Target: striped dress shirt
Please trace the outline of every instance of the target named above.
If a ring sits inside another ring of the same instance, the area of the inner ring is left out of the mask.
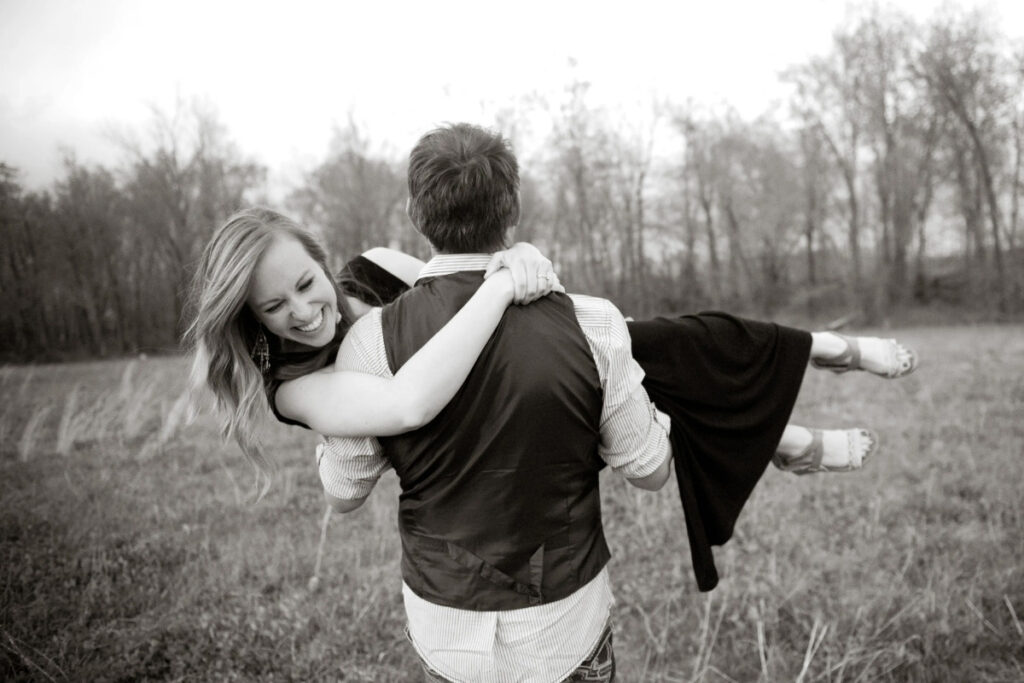
[[[403,583],[403,595],[411,640],[418,654],[430,667],[453,681],[560,681],[574,671],[596,645],[605,626],[613,599],[606,567],[592,581],[564,599],[542,605],[507,611],[472,611],[437,605],[421,598]],[[644,373],[632,357],[628,330],[621,314],[610,301],[582,295],[571,295],[576,315],[594,358],[604,394],[600,425],[599,456],[616,472],[632,479],[653,474],[669,455],[669,418],[655,409],[641,385]],[[326,492],[337,498],[349,500],[366,497],[389,465],[376,438],[328,438],[317,449],[319,474]],[[380,309],[373,309],[351,328],[340,348],[335,369],[364,372],[384,377],[392,376],[383,339]],[[436,256],[419,275],[423,278],[470,270],[484,270],[491,256],[484,254]]]

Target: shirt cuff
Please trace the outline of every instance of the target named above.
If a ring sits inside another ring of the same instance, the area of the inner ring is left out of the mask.
[[[372,491],[379,478],[387,468],[387,462],[370,454],[343,458],[327,443],[321,442],[316,449],[316,455],[318,471],[324,491],[335,498],[343,500],[355,500],[367,497]]]
[[[616,471],[630,479],[639,479],[653,474],[665,461],[671,454],[671,448],[669,438],[671,427],[671,419],[651,404],[652,418],[647,436],[642,450],[632,462]]]

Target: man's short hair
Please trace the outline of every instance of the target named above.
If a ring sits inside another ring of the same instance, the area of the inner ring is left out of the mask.
[[[518,164],[515,156],[502,136],[475,125],[459,123],[446,125],[423,135],[410,153],[408,173],[409,207],[410,219],[436,250],[449,253],[489,252],[503,248],[508,229],[518,223],[520,210]]]

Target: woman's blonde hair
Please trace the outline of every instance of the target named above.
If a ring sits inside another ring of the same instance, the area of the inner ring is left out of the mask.
[[[192,282],[190,302],[195,317],[185,334],[185,342],[193,357],[190,382],[195,397],[207,389],[211,391],[222,416],[221,433],[224,439],[234,439],[256,471],[257,499],[263,496],[269,488],[275,465],[264,453],[257,431],[260,418],[267,411],[266,382],[271,378],[282,380],[297,377],[327,365],[338,344],[329,345],[299,367],[271,368],[262,372],[253,359],[254,348],[261,333],[268,335],[246,304],[254,271],[258,261],[275,236],[284,233],[296,239],[323,269],[329,280],[337,286],[328,268],[326,252],[315,237],[286,216],[266,208],[258,207],[236,212],[216,231],[204,250]],[[344,313],[343,297],[339,294],[339,309]]]

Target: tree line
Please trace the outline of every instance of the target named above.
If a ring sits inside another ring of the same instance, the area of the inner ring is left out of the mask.
[[[791,93],[785,105],[753,120],[691,103],[655,102],[645,117],[628,117],[588,103],[588,82],[570,82],[559,101],[509,106],[491,124],[517,143],[541,109],[546,123],[535,152],[521,154],[523,212],[517,238],[533,241],[550,255],[570,289],[610,297],[628,314],[676,313],[716,307],[760,315],[822,320],[850,316],[877,323],[922,307],[988,319],[1013,319],[1024,310],[1024,258],[1020,242],[1024,108],[1024,48],[1012,44],[987,13],[947,9],[922,23],[892,10],[871,7],[838,28],[829,51],[781,74]],[[62,176],[45,190],[28,191],[19,185],[17,169],[0,162],[0,289],[0,353],[9,358],[113,354],[176,347],[185,321],[185,294],[193,265],[210,234],[234,209],[267,201],[267,169],[238,149],[212,109],[194,101],[168,112],[155,110],[144,142],[119,140],[125,160],[115,167],[86,166],[67,154]],[[407,226],[403,159],[375,151],[365,131],[351,121],[336,132],[323,161],[303,175],[278,207],[320,232],[338,264],[371,246],[387,245],[427,257],[426,244]],[[667,132],[675,142],[668,153],[658,147]]]

